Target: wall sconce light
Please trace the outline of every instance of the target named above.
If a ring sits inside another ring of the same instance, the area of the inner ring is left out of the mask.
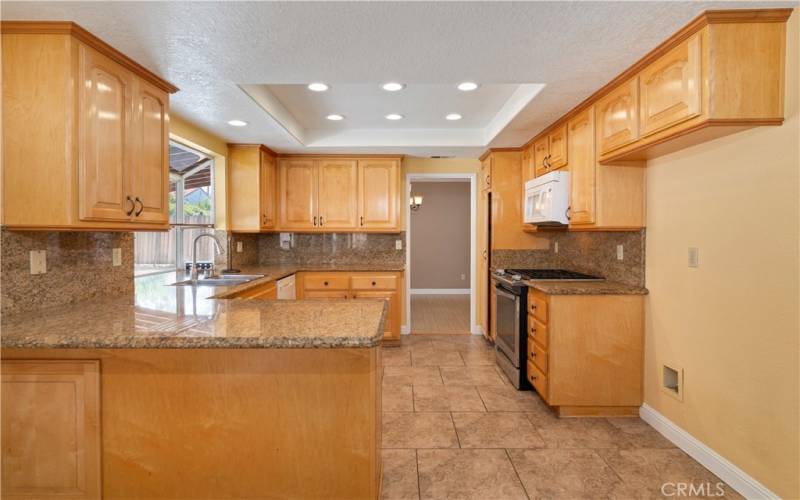
[[[419,210],[422,204],[423,200],[423,196],[419,195],[414,195],[410,196],[410,210],[415,211]]]

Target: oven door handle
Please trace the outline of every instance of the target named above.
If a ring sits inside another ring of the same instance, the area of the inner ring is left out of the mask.
[[[496,293],[500,294],[509,299],[516,300],[520,295],[515,294],[502,284],[500,283],[495,283]]]

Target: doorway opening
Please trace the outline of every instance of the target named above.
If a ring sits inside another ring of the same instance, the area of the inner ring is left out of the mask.
[[[407,236],[406,327],[404,332],[416,335],[441,334],[467,335],[478,332],[475,323],[475,286],[476,230],[475,226],[476,198],[475,174],[408,174],[406,181],[408,231]]]

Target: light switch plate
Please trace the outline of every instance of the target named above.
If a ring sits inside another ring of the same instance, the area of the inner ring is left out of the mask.
[[[122,253],[121,248],[113,248],[112,251],[112,266],[117,267],[117,266],[121,266],[122,262]]]
[[[46,250],[30,250],[30,273],[33,275],[46,273]]]
[[[403,246],[402,240],[396,240],[395,242],[395,246],[396,250],[402,250]]]
[[[242,253],[243,251],[243,242],[239,241],[237,241],[236,244],[236,249],[237,253]]]
[[[623,245],[617,245],[616,250],[616,252],[617,260],[622,261],[624,258],[624,249]]]
[[[688,266],[692,268],[699,268],[699,249],[695,247],[688,247]]]

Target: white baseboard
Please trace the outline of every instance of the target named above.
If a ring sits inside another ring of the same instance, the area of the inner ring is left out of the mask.
[[[401,328],[401,335],[408,335],[411,333],[410,326],[406,325],[402,325]]]
[[[413,295],[452,295],[468,295],[472,292],[469,288],[459,289],[448,288],[438,289],[415,289],[411,288],[409,292]]]
[[[481,325],[473,325],[471,332],[472,335],[483,335],[483,330]]]
[[[644,403],[640,409],[640,417],[669,440],[729,485],[740,494],[749,499],[780,499],[777,495],[738,467],[723,457],[680,427],[648,405]]]

